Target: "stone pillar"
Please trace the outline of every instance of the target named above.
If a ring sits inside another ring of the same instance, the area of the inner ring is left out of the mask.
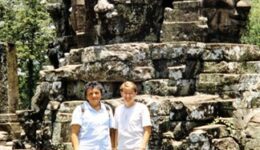
[[[8,43],[7,60],[7,64],[8,86],[8,112],[11,113],[15,113],[15,112],[17,108],[19,96],[18,88],[18,84],[17,67],[17,62],[16,49],[14,44]]]
[[[7,112],[8,105],[7,101],[8,103],[7,92],[7,67],[6,52],[6,48],[4,44],[2,43],[0,43],[0,113],[4,113]]]

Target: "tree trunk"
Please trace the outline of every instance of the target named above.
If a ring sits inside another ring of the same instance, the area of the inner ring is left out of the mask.
[[[16,110],[18,105],[19,99],[18,81],[17,68],[17,61],[15,45],[10,43],[8,43],[7,60],[7,65],[8,69],[7,69],[8,87],[8,112],[11,113],[15,113]]]
[[[28,73],[27,82],[28,95],[28,99],[31,99],[33,96],[34,82],[34,75],[33,60],[31,59],[30,58],[27,64]]]

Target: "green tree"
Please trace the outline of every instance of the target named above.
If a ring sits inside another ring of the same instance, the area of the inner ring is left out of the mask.
[[[243,43],[254,44],[260,46],[260,0],[251,0],[251,6],[252,6],[250,11],[249,18],[249,22],[247,28],[247,32],[246,32],[242,35],[241,40]]]
[[[1,19],[0,24],[0,40],[8,42],[12,42],[16,44],[18,54],[19,76],[19,84],[20,96],[23,106],[29,106],[31,97],[32,98],[39,76],[39,71],[46,60],[46,52],[48,43],[53,40],[54,35],[54,31],[51,27],[51,21],[48,13],[47,13],[45,5],[38,0],[0,0],[0,8],[2,8],[0,14]]]

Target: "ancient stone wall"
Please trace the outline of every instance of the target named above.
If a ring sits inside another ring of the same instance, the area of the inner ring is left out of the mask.
[[[175,148],[184,149],[201,149],[199,148],[212,149],[216,148],[223,149],[233,148],[238,149],[244,146],[248,148],[252,147],[251,143],[259,140],[257,134],[251,133],[258,128],[258,117],[259,112],[258,97],[258,71],[257,67],[260,59],[259,47],[251,45],[227,44],[220,43],[215,44],[192,42],[173,42],[169,43],[138,43],[116,44],[104,46],[95,46],[78,49],[74,49],[66,56],[63,66],[57,69],[49,69],[41,71],[41,78],[42,82],[40,86],[47,84],[50,89],[50,94],[37,103],[47,104],[39,109],[45,109],[45,121],[48,122],[53,119],[53,112],[57,118],[50,127],[55,134],[53,134],[52,141],[57,144],[62,142],[70,148],[69,129],[68,131],[72,111],[75,107],[84,101],[83,90],[84,92],[84,83],[94,80],[101,82],[105,88],[103,99],[114,108],[122,102],[119,98],[119,85],[125,80],[131,80],[137,83],[139,90],[139,95],[137,100],[147,105],[150,109],[153,125],[153,131],[150,143],[150,149],[171,149]],[[247,135],[254,137],[254,139],[249,139],[244,135],[244,131],[248,131]],[[219,117],[223,118],[216,121],[216,124],[212,123],[214,119]],[[255,143],[254,146],[260,146]]]
[[[59,62],[55,69],[47,66],[40,72],[41,80],[32,99],[32,110],[23,112],[21,116],[30,117],[27,121],[23,120],[26,134],[34,141],[41,141],[43,147],[47,148],[51,145],[58,145],[70,150],[71,146],[69,134],[69,126],[73,109],[84,101],[84,83],[95,80],[103,84],[105,90],[103,96],[103,102],[107,103],[114,108],[122,103],[119,93],[119,85],[126,80],[134,81],[138,86],[139,94],[136,99],[148,106],[151,114],[153,130],[149,145],[151,150],[194,149],[217,149],[221,150],[232,149],[236,150],[243,149],[260,149],[259,128],[260,124],[259,95],[259,66],[260,56],[259,47],[253,45],[229,44],[225,42],[239,42],[240,33],[245,27],[250,6],[247,0],[193,0],[189,1],[183,0],[174,1],[134,0],[129,1],[117,0],[112,1],[100,0],[91,1],[87,0],[77,0],[67,1],[55,0],[50,2],[49,9],[51,16],[54,20],[58,35],[58,41],[63,58],[55,61]],[[226,43],[206,43],[208,42],[224,42]]]

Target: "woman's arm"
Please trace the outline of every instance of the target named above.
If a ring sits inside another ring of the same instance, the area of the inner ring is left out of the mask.
[[[112,150],[116,149],[115,148],[115,129],[111,128],[110,127],[110,132],[111,144]]]
[[[79,140],[78,136],[80,129],[80,125],[71,125],[71,140],[73,148],[73,150],[79,150]]]
[[[112,150],[117,150],[118,144],[118,130],[117,129],[113,129],[114,131],[114,145],[112,145]]]
[[[144,132],[142,142],[140,149],[141,150],[146,150],[146,148],[148,144],[151,133],[151,126],[144,126],[146,127],[142,127],[144,128]]]

